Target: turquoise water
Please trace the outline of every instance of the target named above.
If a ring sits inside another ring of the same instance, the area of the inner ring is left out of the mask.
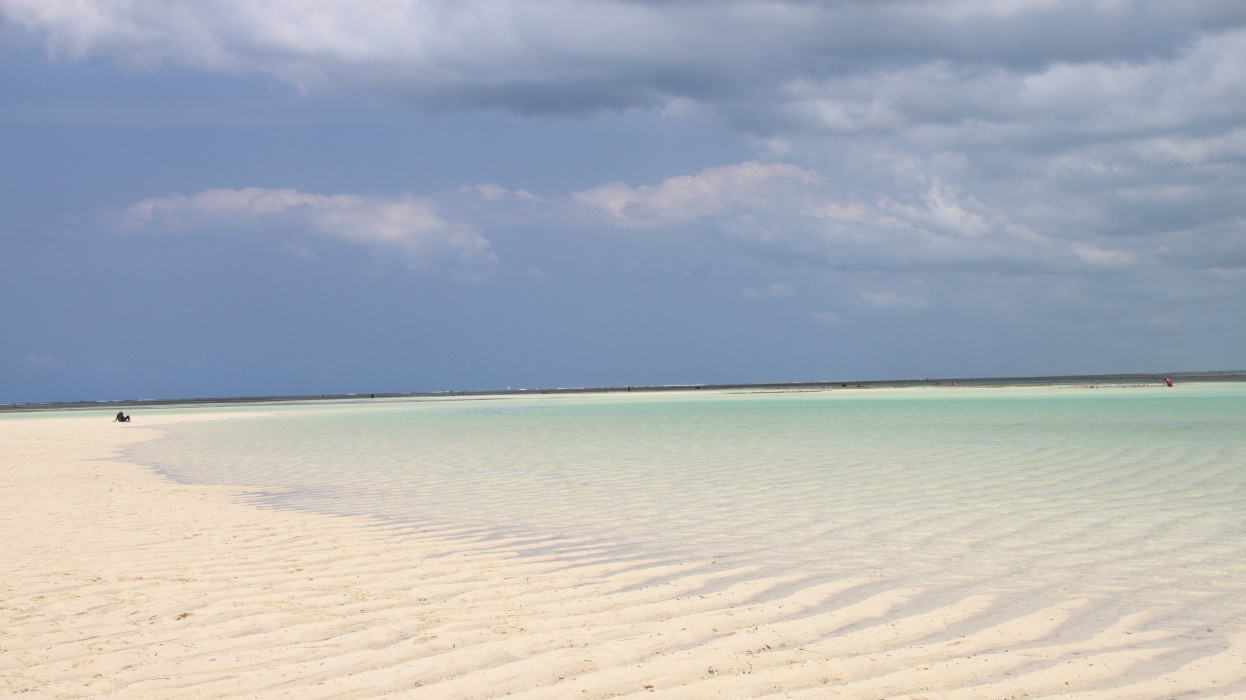
[[[272,416],[176,424],[167,439],[137,446],[129,456],[183,482],[242,485],[261,505],[373,517],[461,535],[521,537],[544,543],[566,557],[644,557],[817,575],[861,575],[927,583],[981,581],[995,588],[1032,587],[1067,593],[1107,593],[1141,601],[1198,599],[1204,610],[1241,617],[1246,569],[1246,384],[1161,388],[887,389],[810,392],[478,398],[276,407]]]

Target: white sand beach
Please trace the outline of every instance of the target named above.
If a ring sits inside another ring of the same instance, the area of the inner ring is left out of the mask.
[[[1014,616],[989,592],[957,597],[914,583],[880,590],[865,571],[857,578],[818,581],[800,575],[751,577],[740,571],[705,574],[701,568],[582,558],[570,563],[547,554],[399,528],[361,519],[256,508],[234,487],[181,485],[117,457],[127,443],[159,437],[160,424],[188,417],[149,415],[132,424],[114,424],[96,414],[52,414],[0,421],[0,696],[29,698],[489,698],[604,698],[639,694],[672,698],[989,698],[1022,697],[1111,698],[1246,697],[1246,636],[1240,628],[1201,637],[1147,623],[1165,611],[1158,609],[1113,616],[1111,607],[1077,594]]]

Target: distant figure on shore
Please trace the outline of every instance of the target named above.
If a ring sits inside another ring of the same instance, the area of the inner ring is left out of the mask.
[[[119,411],[117,415],[114,420],[114,422],[130,422],[131,420],[130,416],[125,415],[122,411]]]
[[[1166,377],[1164,380],[1169,388],[1174,386],[1173,381],[1169,378]]]

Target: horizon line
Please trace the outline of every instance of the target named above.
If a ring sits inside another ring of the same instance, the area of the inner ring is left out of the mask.
[[[366,392],[326,394],[140,399],[90,400],[0,404],[0,412],[90,409],[139,406],[168,407],[222,404],[237,404],[348,401],[405,398],[439,398],[453,396],[506,396],[597,393],[654,393],[676,391],[751,389],[790,390],[804,388],[814,389],[940,386],[982,387],[991,386],[1034,386],[1056,384],[1088,384],[1108,382],[1163,383],[1166,378],[1177,378],[1185,382],[1211,382],[1246,381],[1246,370],[1219,370],[1215,371],[992,377],[956,377],[878,380],[824,380],[805,382],[720,383],[567,387],[399,392]]]

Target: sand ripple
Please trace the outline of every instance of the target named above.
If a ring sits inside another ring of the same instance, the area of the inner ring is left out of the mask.
[[[1197,628],[1190,624],[1192,599],[1124,603],[1107,591],[1066,590],[1010,579],[985,585],[960,577],[900,582],[886,575],[774,574],[764,567],[726,567],[712,560],[630,559],[591,538],[564,541],[554,552],[544,540],[483,538],[461,531],[431,531],[356,518],[254,509],[233,488],[171,484],[134,465],[89,459],[120,448],[140,431],[81,418],[1,422],[3,599],[0,615],[0,693],[25,697],[158,698],[254,697],[355,698],[613,697],[637,694],[676,697],[994,698],[1032,696],[1119,698],[1246,696],[1246,634],[1240,617]]]

